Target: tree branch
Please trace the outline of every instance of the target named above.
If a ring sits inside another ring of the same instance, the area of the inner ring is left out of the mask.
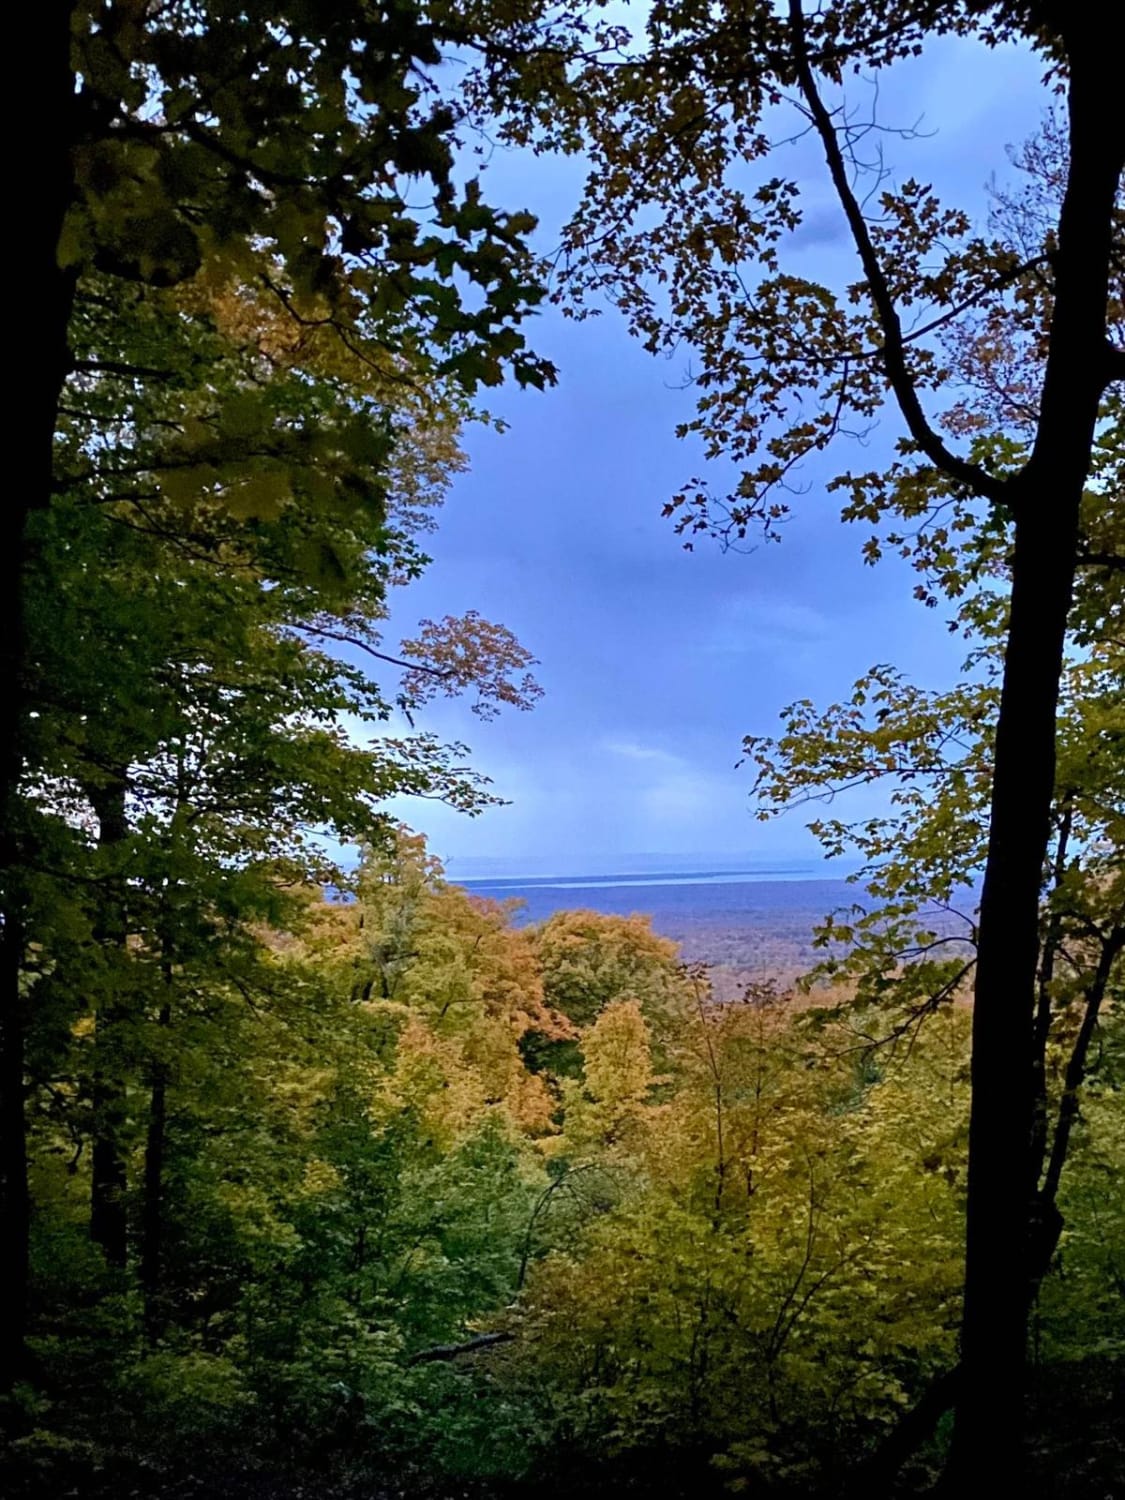
[[[1096,970],[1086,993],[1086,1008],[1068,1063],[1064,1080],[1064,1091],[1059,1107],[1050,1156],[1039,1198],[1047,1205],[1054,1206],[1069,1148],[1070,1135],[1078,1112],[1079,1089],[1086,1076],[1088,1051],[1115,962],[1125,946],[1125,927],[1118,927],[1104,939]]]
[[[858,1465],[846,1484],[843,1493],[847,1500],[866,1500],[869,1496],[886,1494],[891,1484],[908,1458],[929,1439],[942,1416],[955,1404],[962,1371],[958,1364],[935,1378],[917,1402],[895,1425],[874,1452]]]
[[[107,374],[118,375],[126,378],[149,379],[168,381],[175,378],[176,372],[171,370],[111,360],[96,360],[78,359],[71,362],[71,372],[81,374]]]
[[[849,182],[847,169],[832,118],[819,93],[808,53],[802,0],[789,0],[788,10],[793,36],[793,53],[798,83],[823,147],[831,179],[849,225],[884,338],[882,354],[885,373],[913,442],[938,469],[976,494],[995,502],[1010,504],[1010,485],[949,449],[927,419],[906,360],[906,343],[901,322],[861,207]]]
[[[417,671],[442,680],[448,679],[454,675],[452,670],[433,667],[419,662],[409,661],[380,652],[358,637],[351,634],[319,626],[305,625],[294,625],[293,628],[315,636],[330,639],[357,647],[373,658],[409,671]]]
[[[1125,571],[1125,554],[1120,554],[1104,552],[1094,552],[1082,550],[1078,553],[1077,566],[1093,566],[1102,567],[1110,571]]]

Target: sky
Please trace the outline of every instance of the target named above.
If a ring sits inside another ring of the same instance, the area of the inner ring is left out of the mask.
[[[408,635],[414,620],[474,609],[509,626],[535,655],[545,696],[530,713],[512,712],[483,724],[461,703],[440,703],[427,713],[424,726],[471,745],[473,761],[508,802],[473,819],[431,802],[399,798],[391,811],[427,836],[453,876],[627,871],[655,867],[812,867],[820,854],[799,810],[768,824],[754,818],[748,771],[736,769],[743,735],[773,733],[782,707],[798,698],[836,702],[869,665],[889,660],[926,686],[955,679],[962,654],[939,617],[911,599],[912,576],[893,560],[870,569],[860,559],[863,529],[843,526],[823,483],[835,469],[810,466],[782,542],[743,555],[702,539],[687,553],[660,507],[699,466],[698,454],[674,436],[675,424],[692,413],[686,358],[672,363],[646,355],[613,310],[576,324],[550,308],[527,327],[530,343],[559,367],[559,384],[548,392],[490,391],[488,407],[509,425],[503,435],[476,424],[464,434],[471,469],[456,480],[429,548],[434,565],[398,602],[392,624]],[[923,138],[886,141],[887,161],[898,181],[913,175],[963,204],[985,225],[988,179],[1008,173],[1005,148],[1033,133],[1048,101],[1040,63],[1025,53],[947,40],[883,81],[878,110],[886,123],[922,126]],[[538,246],[551,249],[581,185],[581,163],[497,151],[489,166],[485,192],[491,202],[539,214]],[[802,268],[838,284],[856,273],[843,223],[827,194],[823,165],[807,142],[780,169],[802,181],[808,217],[801,247]],[[897,429],[888,417],[871,437],[865,467],[887,452]],[[836,809],[850,816],[877,805],[868,794]]]

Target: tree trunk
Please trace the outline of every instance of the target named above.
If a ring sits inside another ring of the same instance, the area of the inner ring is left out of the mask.
[[[1031,1166],[1035,1097],[1033,1034],[1039,954],[1039,906],[1055,772],[1055,722],[1065,629],[1072,584],[1078,499],[1066,506],[1030,508],[1017,524],[1009,633],[995,753],[989,849],[981,906],[972,1037],[972,1109],[970,1129],[965,1301],[953,1468],[970,1462],[976,1483],[1017,1490],[1022,1447],[1029,1268],[1028,1232],[1034,1193]]]
[[[142,1210],[140,1276],[143,1300],[143,1319],[146,1344],[154,1348],[164,1333],[165,1312],[162,1283],[165,1222],[165,1167],[167,1144],[167,1096],[170,1066],[163,1048],[171,1022],[175,967],[176,925],[171,883],[164,885],[158,922],[164,999],[158,1014],[159,1039],[151,1067],[151,1094],[144,1163],[144,1189]],[[187,800],[182,744],[177,756],[176,805],[169,832],[169,868],[174,864],[173,853],[179,838]]]
[[[1033,1144],[1035,1096],[1034,1048],[1041,893],[1048,851],[1055,776],[1057,702],[1077,549],[1080,509],[1101,398],[1107,381],[1106,311],[1115,195],[1125,153],[1125,131],[1119,110],[1106,115],[1105,100],[1113,96],[1116,48],[1108,45],[1100,17],[1079,6],[1063,30],[1069,54],[1069,168],[1054,262],[1055,296],[1036,443],[1015,491],[1016,531],[1012,566],[1009,628],[995,750],[989,843],[981,909],[974,1006],[965,1293],[961,1366],[950,1474],[953,1490],[970,1483],[980,1493],[1021,1493],[1032,1229],[1037,1221]]]
[[[69,368],[68,331],[75,286],[74,273],[59,268],[57,250],[62,224],[72,198],[71,134],[73,126],[74,82],[70,59],[71,2],[49,0],[28,10],[26,52],[36,70],[37,123],[23,156],[23,182],[17,191],[32,209],[22,215],[21,298],[34,310],[36,350],[17,384],[17,416],[11,425],[17,481],[10,484],[0,514],[0,605],[5,615],[0,627],[0,919],[3,929],[0,969],[0,1282],[3,1292],[0,1320],[0,1390],[7,1389],[22,1367],[27,1314],[30,1208],[27,1176],[24,1065],[27,1018],[19,984],[28,905],[21,870],[26,832],[17,794],[24,760],[24,728],[27,705],[27,626],[24,595],[28,517],[50,503],[53,443],[59,396]]]
[[[0,983],[4,988],[5,1002],[0,1050],[0,1227],[0,1363],[0,1391],[6,1391],[21,1376],[26,1328],[30,1217],[24,1102],[24,1046],[25,1022],[19,984],[23,943],[20,926],[5,912],[5,925],[0,944]]]
[[[125,1140],[127,1109],[122,1051],[122,1026],[126,1015],[118,993],[104,995],[96,1017],[90,1219],[90,1237],[101,1246],[109,1265],[124,1267],[127,1260],[127,1234]],[[125,772],[121,768],[109,784],[87,789],[99,821],[99,850],[112,854],[128,837]],[[124,949],[127,926],[117,870],[107,871],[107,889],[95,934],[101,944],[116,950]],[[110,970],[110,990],[116,991],[116,976]]]
[[[164,1322],[162,1290],[163,1236],[165,1218],[164,1205],[164,1169],[166,1153],[167,1113],[167,1066],[159,1057],[153,1065],[151,1093],[144,1166],[144,1192],[141,1229],[140,1275],[144,1308],[143,1318],[146,1343],[151,1347],[159,1343]],[[166,1029],[170,1023],[170,1006],[165,1004],[160,1011],[159,1026]]]

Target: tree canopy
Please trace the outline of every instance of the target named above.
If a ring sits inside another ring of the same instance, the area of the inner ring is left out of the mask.
[[[20,477],[4,507],[0,879],[0,1259],[5,1469],[17,1494],[360,1493],[491,1494],[513,1485],[688,1495],[712,1486],[782,1496],[923,1492],[930,1484],[1099,1497],[1122,1481],[1110,1390],[1122,1366],[1121,1010],[1125,945],[1122,394],[1125,377],[1125,115],[1115,109],[1125,12],[1084,0],[771,0],[646,6],[394,0],[67,0],[29,13],[42,123],[31,144],[41,203],[24,228],[37,339],[12,433]],[[479,608],[391,631],[392,602],[418,578],[483,389],[555,381],[524,327],[547,296],[578,321],[608,300],[651,354],[692,353],[696,409],[681,429],[704,459],[664,506],[686,547],[779,541],[809,461],[821,462],[868,563],[894,552],[913,565],[918,603],[965,643],[960,680],[934,688],[879,660],[834,704],[792,703],[777,735],[744,741],[761,817],[811,805],[825,852],[856,856],[861,897],[818,929],[823,960],[790,995],[762,975],[723,1003],[644,917],[571,910],[530,925],[516,904],[471,897],[386,806],[398,794],[443,800],[471,817],[497,799],[467,750],[428,729],[435,698],[463,694],[481,721],[540,697],[531,651]],[[887,162],[915,133],[879,115],[878,81],[942,39],[1032,51],[1044,66],[1044,127],[1013,155],[986,224]],[[552,264],[532,252],[533,215],[491,204],[474,163],[485,142],[584,157],[586,182]],[[838,284],[812,277],[800,246],[812,194],[785,152],[812,146],[854,265]],[[855,822],[832,804],[854,786],[881,787],[883,811]],[[878,420],[891,426],[894,452],[873,467],[862,443]]]

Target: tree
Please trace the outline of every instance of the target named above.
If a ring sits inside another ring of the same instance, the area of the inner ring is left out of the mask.
[[[25,1026],[33,1049],[32,1086],[50,1082],[59,1059],[44,1043],[63,1014],[93,1010],[93,1063],[78,1073],[91,1111],[91,1229],[110,1262],[124,1269],[129,1258],[128,1203],[135,1195],[127,1162],[138,1125],[138,1072],[150,1097],[138,1255],[153,1325],[159,1300],[162,1179],[171,1047],[205,975],[253,960],[253,923],[276,918],[280,885],[328,877],[333,865],[315,831],[368,839],[379,826],[379,801],[396,791],[443,797],[470,811],[488,802],[481,783],[458,762],[463,751],[423,734],[388,739],[382,728],[394,704],[411,713],[432,689],[476,691],[478,710],[492,713],[497,700],[527,707],[539,690],[525,671],[531,659],[508,632],[475,616],[428,625],[400,658],[380,649],[387,590],[412,578],[423,563],[413,534],[440,497],[458,452],[449,432],[458,412],[430,394],[422,410],[369,373],[322,367],[315,349],[251,358],[214,316],[185,324],[180,309],[152,295],[132,324],[105,324],[100,303],[75,319],[74,336],[104,355],[113,332],[118,354],[158,350],[169,377],[138,380],[127,397],[92,373],[73,394],[58,441],[56,501],[32,523],[35,557],[26,590],[35,710],[26,779],[23,924],[45,982],[26,981],[37,1012]],[[392,698],[363,670],[325,652],[336,639],[401,672],[401,686]],[[185,466],[174,463],[177,440],[193,421],[208,433]],[[440,435],[412,466],[404,451],[425,416]],[[306,506],[307,487],[328,484],[330,504]],[[345,733],[344,716],[375,737],[364,747]],[[225,447],[225,474],[217,494],[214,466]]]
[[[811,825],[829,854],[858,853],[869,901],[828,921],[819,937],[825,947],[843,946],[819,971],[855,982],[859,999],[895,1003],[886,1035],[872,1044],[895,1044],[963,991],[977,964],[976,890],[986,864],[989,804],[1008,612],[1009,540],[1004,527],[946,504],[938,519],[891,540],[925,572],[918,596],[950,610],[948,625],[969,643],[962,683],[943,693],[922,692],[883,664],[858,681],[850,699],[821,713],[802,702],[784,711],[785,732],[778,740],[748,739],[764,817],[794,805],[830,800],[852,785],[890,784],[891,815],[850,824],[825,815]],[[1119,989],[1125,936],[1125,899],[1119,874],[1125,804],[1119,749],[1122,728],[1119,540],[1121,480],[1120,396],[1109,392],[1082,506],[1083,550],[1070,608],[1056,728],[1056,777],[1041,895],[1032,1055],[1034,1113],[1027,1161],[1031,1205],[1025,1300],[1033,1305],[1062,1233],[1060,1187],[1078,1101],[1100,1020]],[[963,391],[946,424],[995,450],[1017,451],[1034,441],[1035,345],[1016,337],[994,310],[952,338],[949,348]],[[1066,176],[1065,136],[1057,117],[1049,116],[1041,133],[1014,155],[1023,175],[1018,193],[999,195],[994,216],[1013,238],[1030,244],[1043,237]],[[1044,297],[1028,291],[1022,317],[1031,330],[1046,325]]]
[[[546,150],[587,151],[593,171],[563,244],[561,296],[580,317],[594,294],[609,295],[651,352],[692,348],[699,357],[697,416],[682,429],[741,472],[731,493],[715,497],[701,479],[686,485],[667,507],[683,531],[743,539],[756,527],[775,537],[787,509],[786,486],[804,460],[837,445],[888,407],[898,416],[898,456],[884,471],[838,473],[846,515],[897,531],[904,521],[938,534],[944,506],[996,529],[1011,547],[1003,651],[988,788],[988,833],[976,954],[966,1291],[954,1461],[984,1484],[1009,1485],[1020,1464],[1028,1288],[1036,1210],[1031,1169],[1036,1113],[1035,1042],[1040,906],[1056,780],[1056,714],[1066,629],[1079,569],[1100,580],[1121,561],[1095,544],[1083,510],[1096,444],[1125,371],[1121,332],[1120,188],[1125,122],[1102,108],[1114,84],[1107,60],[1125,41],[1120,12],[1041,0],[951,0],[814,8],[792,0],[702,11],[692,5],[660,4],[635,28],[605,24],[574,42],[558,22],[504,72],[486,70],[481,93],[509,112],[508,137]],[[1061,199],[1044,234],[1028,245],[1004,230],[977,234],[967,214],[912,178],[894,187],[878,153],[865,168],[863,143],[880,124],[856,111],[852,81],[898,66],[941,36],[1037,48],[1067,104]],[[936,396],[959,378],[940,337],[981,320],[1003,328],[1026,357],[1033,399],[1026,442],[990,445],[942,428],[934,412]],[[791,238],[802,222],[801,189],[778,162],[788,138],[813,139],[859,265],[859,279],[846,289],[818,284],[800,272]]]
[[[27,517],[51,502],[57,414],[65,385],[93,371],[127,382],[153,370],[75,353],[71,317],[95,273],[122,288],[189,286],[201,277],[251,289],[279,306],[299,329],[323,328],[358,362],[405,356],[421,379],[421,364],[471,390],[512,368],[519,379],[542,383],[552,372],[527,353],[517,326],[539,298],[522,237],[532,225],[527,215],[500,215],[483,202],[477,183],[455,184],[452,151],[455,111],[439,97],[433,76],[445,42],[467,35],[462,21],[407,4],[376,14],[359,0],[347,9],[198,3],[107,5],[94,1],[49,6],[34,17],[33,50],[42,63],[49,129],[39,138],[43,212],[37,215],[29,289],[42,321],[44,355],[26,392],[29,480],[4,510],[4,588],[16,627],[6,638],[0,693],[17,710],[2,748],[5,827],[14,840],[18,809],[10,805],[24,752],[20,727],[26,647],[19,604]],[[415,183],[429,185],[423,210],[406,207]],[[476,288],[476,298],[461,297],[458,276]],[[3,863],[18,862],[13,844]]]
[[[715,1468],[739,1487],[776,1483],[808,1493],[832,1493],[861,1443],[891,1429],[912,1387],[951,1356],[960,1269],[958,1250],[966,1120],[968,1016],[949,1010],[909,1056],[880,1068],[861,1055],[842,1013],[817,1014],[761,992],[715,1005],[703,990],[682,997],[669,1045],[669,1077],[653,1080],[647,1028],[635,1002],[612,1003],[583,1034],[587,1086],[568,1085],[564,1134],[551,1148],[573,1171],[599,1162],[607,1180],[602,1206],[532,1265],[511,1358],[533,1383],[550,1388],[563,1421],[557,1447],[566,1455],[568,1426],[575,1428],[579,1464],[610,1465],[625,1451],[624,1473],[635,1478],[654,1462],[664,1483],[674,1473],[687,1493]]]
[[[3,919],[0,1060],[0,1177],[4,1206],[3,1269],[15,1326],[4,1337],[5,1379],[20,1345],[28,1215],[22,1109],[28,1003],[18,976],[26,952],[36,830],[29,821],[25,777],[37,777],[44,664],[30,635],[27,589],[41,522],[75,478],[64,471],[77,439],[94,471],[112,448],[140,435],[149,448],[139,466],[118,462],[94,503],[115,504],[114,479],[141,505],[156,498],[190,506],[205,494],[259,520],[287,497],[303,503],[312,519],[310,536],[289,528],[298,567],[324,587],[339,561],[314,517],[365,503],[353,484],[388,454],[386,424],[354,405],[346,422],[338,386],[458,390],[465,395],[511,371],[520,381],[543,385],[553,373],[526,350],[519,326],[540,298],[524,238],[534,222],[525,214],[500,214],[483,201],[477,181],[459,181],[452,162],[458,110],[440,96],[438,67],[445,47],[474,35],[462,18],[410,3],[375,12],[362,0],[348,6],[104,3],[46,5],[31,18],[31,50],[40,65],[47,125],[37,138],[36,177],[43,196],[28,249],[28,292],[39,317],[41,358],[23,388],[26,479],[3,510],[2,585],[11,619],[0,653]],[[300,426],[287,425],[252,379],[218,392],[234,403],[215,408],[198,336],[198,324],[220,324],[247,363],[316,367],[327,406],[305,405]],[[443,665],[462,680],[504,643],[477,629],[463,638],[462,661]],[[165,389],[162,458],[150,447],[155,429],[129,430],[153,387]],[[449,644],[456,632],[434,625],[420,651]]]
[[[580,1026],[594,1022],[607,1005],[624,1000],[637,1001],[650,1016],[657,1016],[681,987],[677,945],[653,932],[649,919],[639,916],[621,917],[590,911],[577,910],[557,913],[541,925],[535,935],[537,953],[544,972],[545,994],[552,1005]]]

